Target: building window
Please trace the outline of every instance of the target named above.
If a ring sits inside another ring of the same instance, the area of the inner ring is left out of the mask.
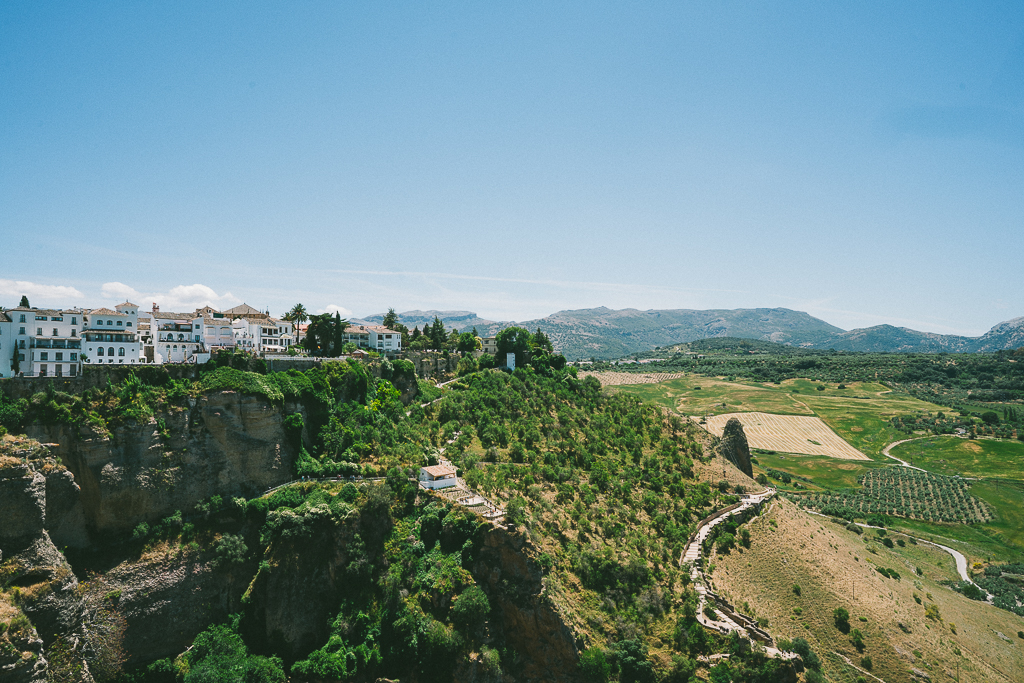
[[[41,352],[40,355],[40,360],[44,361],[48,360],[48,352]]]
[[[125,351],[124,347],[120,347],[118,350],[118,354],[119,356],[123,356],[125,355]]]
[[[104,356],[104,349],[103,347],[99,347],[97,351],[97,355],[100,357]]]
[[[19,322],[24,323],[26,322],[26,317],[23,313],[22,315],[21,313]]]
[[[64,319],[61,317],[57,316],[53,316],[49,319],[52,321],[61,321]]]
[[[114,356],[114,349],[113,347],[109,347],[108,350],[108,356]]]
[[[63,354],[62,352],[58,352],[56,353],[55,354],[55,360],[58,361],[63,361]]]
[[[70,360],[73,362],[77,361],[79,359],[77,358],[78,354],[76,353],[71,353],[70,356]]]
[[[19,334],[21,335],[25,335],[26,333],[26,328],[24,327],[20,327],[19,330]]]
[[[133,322],[129,321],[126,323],[126,327],[132,327],[132,323]]]
[[[77,317],[72,317],[71,322],[72,325],[77,325]]]
[[[42,336],[42,328],[37,328],[37,331],[36,336]]]
[[[26,348],[25,341],[26,340],[20,340],[19,348],[24,349]]]
[[[59,336],[58,328],[53,328],[52,331],[52,336],[57,337],[55,336]]]
[[[63,365],[59,364],[55,364],[55,376],[59,377],[63,376]]]
[[[19,354],[18,357],[20,362],[24,362],[25,360],[25,354]]]
[[[107,324],[108,326],[112,326],[113,325],[113,321],[111,320],[107,320]]]
[[[73,377],[76,376],[76,366],[72,364],[69,368],[69,375]]]
[[[44,365],[40,365],[40,369],[39,376],[43,377],[47,376],[47,365],[43,364]]]
[[[75,337],[77,336],[76,331],[75,329],[72,329],[70,335],[71,337]]]

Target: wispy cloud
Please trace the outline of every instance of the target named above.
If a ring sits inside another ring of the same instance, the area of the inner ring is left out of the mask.
[[[102,285],[101,296],[109,300],[132,300],[145,310],[150,302],[155,303],[165,309],[170,310],[180,309],[186,311],[207,306],[218,308],[224,308],[239,304],[241,300],[229,292],[220,295],[212,288],[202,284],[178,285],[165,292],[141,292],[122,282],[109,282]]]
[[[85,295],[77,289],[69,286],[41,284],[28,281],[0,279],[0,296],[4,299],[13,299],[12,305],[17,305],[22,296],[27,296],[31,304],[35,305],[42,304],[61,305],[66,303],[67,299],[82,299]]]

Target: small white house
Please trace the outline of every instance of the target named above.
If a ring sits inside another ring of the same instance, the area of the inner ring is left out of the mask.
[[[450,487],[459,484],[456,476],[457,472],[454,467],[446,465],[434,465],[436,466],[421,467],[419,478],[420,483],[426,488],[435,489]]]

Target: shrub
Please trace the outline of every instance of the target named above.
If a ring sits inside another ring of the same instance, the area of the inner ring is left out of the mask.
[[[248,549],[241,535],[225,534],[217,541],[215,549],[215,565],[223,567],[227,567],[244,563],[248,552]]]
[[[587,649],[581,654],[578,665],[579,670],[584,680],[589,682],[600,683],[607,683],[611,672],[611,667],[606,657],[604,650],[598,647],[593,647]]]
[[[866,670],[871,671],[873,668],[873,663],[871,658],[869,655],[865,655],[865,656],[861,658],[861,666]]]
[[[490,605],[487,597],[479,586],[473,585],[464,590],[455,601],[451,609],[452,622],[466,633],[474,633],[482,626],[490,610]]]
[[[801,588],[799,584],[794,583],[792,587],[792,591],[795,595],[800,596],[801,594]]]
[[[835,626],[842,632],[847,633],[850,631],[849,618],[849,611],[845,608],[840,607],[835,609],[833,613]]]
[[[791,644],[792,651],[800,655],[806,667],[815,671],[820,670],[821,664],[820,660],[816,654],[811,650],[808,641],[802,637],[798,637],[793,640]]]
[[[859,651],[863,651],[865,644],[864,640],[863,635],[858,629],[853,629],[851,633],[852,644]]]

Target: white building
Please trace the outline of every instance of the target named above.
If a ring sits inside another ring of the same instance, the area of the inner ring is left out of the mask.
[[[199,315],[192,320],[193,328],[199,335],[195,338],[202,344],[204,352],[213,352],[223,350],[235,350],[235,338],[231,320],[220,313],[214,313],[210,315]]]
[[[434,465],[436,466],[421,467],[419,477],[420,484],[426,488],[433,489],[452,487],[458,485],[457,474],[457,470],[453,467],[446,465]]]
[[[347,328],[343,334],[343,343],[354,342],[358,347],[376,351],[380,353],[390,355],[398,353],[402,350],[402,337],[401,333],[383,326],[371,325],[358,325]]]
[[[138,326],[138,306],[127,301],[116,306],[114,310],[103,308],[91,310],[83,318],[84,327],[82,333],[85,342],[82,346],[83,362],[91,364],[137,364],[142,362],[142,344]]]
[[[261,355],[272,353],[283,353],[294,344],[293,327],[290,322],[266,316],[238,318],[232,321],[232,325],[237,347]]]
[[[6,358],[8,348],[11,354],[2,365],[10,368],[7,374],[13,374],[15,364],[20,375],[38,377],[73,377],[79,374],[82,339],[81,333],[84,323],[84,312],[79,309],[42,309],[19,307],[5,311],[5,317],[10,319],[9,328],[0,351]],[[17,353],[17,362],[13,361]]]
[[[17,347],[16,342],[12,333],[12,318],[5,312],[0,310],[0,378],[6,378],[14,375],[14,358],[17,353]]]
[[[167,312],[161,311],[159,305],[153,304],[150,326],[153,348],[153,363],[178,363],[191,362],[196,353],[202,350],[200,341],[201,331],[195,324],[196,313]]]

